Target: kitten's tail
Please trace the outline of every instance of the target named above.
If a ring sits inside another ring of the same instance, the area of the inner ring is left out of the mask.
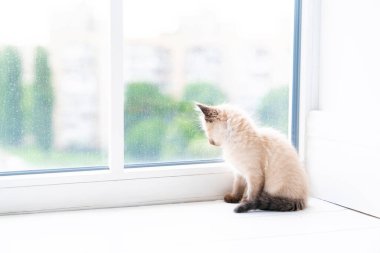
[[[261,210],[278,211],[294,211],[303,210],[306,206],[306,201],[303,199],[291,199],[283,197],[277,196],[273,196],[267,193],[263,192],[262,193],[257,200],[243,204],[237,207],[234,211],[239,213],[257,209]]]

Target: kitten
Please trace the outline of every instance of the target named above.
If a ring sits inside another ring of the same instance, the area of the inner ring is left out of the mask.
[[[253,123],[244,113],[229,105],[209,106],[197,103],[198,108],[202,111],[201,119],[202,125],[210,144],[222,147],[225,160],[229,163],[234,170],[234,180],[232,192],[224,196],[225,203],[241,203],[233,210],[238,213],[256,209],[278,211],[295,211],[305,209],[308,193],[308,186],[305,172],[298,158],[296,151],[284,136],[274,130],[266,128],[258,128]]]

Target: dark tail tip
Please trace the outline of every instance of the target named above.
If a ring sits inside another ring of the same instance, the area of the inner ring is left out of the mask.
[[[271,196],[270,194],[263,192],[258,199],[257,204],[257,209],[263,210],[280,211],[296,211],[303,210],[306,206],[305,200],[301,199],[292,199],[284,197],[276,196]]]
[[[248,202],[242,203],[235,208],[233,212],[240,213],[247,212],[251,210],[255,210],[257,209],[261,210],[276,211],[296,211],[303,210],[306,206],[305,200],[301,199],[292,199],[284,197],[277,196],[273,196],[267,193],[263,192],[256,200]]]

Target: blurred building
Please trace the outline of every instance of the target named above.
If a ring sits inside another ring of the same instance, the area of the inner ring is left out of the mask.
[[[291,52],[284,40],[284,34],[279,34],[279,38],[274,40],[250,40],[243,38],[235,31],[234,27],[218,23],[210,16],[203,16],[184,21],[176,32],[168,34],[161,34],[155,37],[135,38],[127,38],[125,42],[125,79],[127,83],[134,82],[150,82],[158,85],[171,94],[177,97],[181,96],[184,86],[193,83],[205,83],[217,85],[226,93],[231,100],[249,108],[254,108],[261,97],[273,87],[289,84],[290,78],[291,62],[289,62]]]
[[[108,46],[104,39],[107,35],[101,23],[94,14],[92,6],[88,4],[82,3],[68,10],[63,10],[53,14],[51,24],[51,41],[49,51],[50,50],[53,69],[53,77],[55,102],[54,115],[54,137],[56,149],[74,149],[94,150],[106,146],[106,92],[106,88],[109,84],[108,77]]]
[[[126,83],[137,82],[146,82],[158,85],[164,91],[180,99],[185,85],[193,83],[205,83],[217,85],[225,92],[231,101],[253,110],[263,95],[274,87],[289,84],[291,66],[289,45],[283,42],[286,35],[279,33],[278,39],[258,40],[244,38],[231,26],[218,23],[210,15],[184,20],[176,31],[151,37],[137,38],[130,38],[126,34],[124,53],[124,77]],[[53,15],[51,36],[52,40],[50,50],[52,58],[56,102],[54,111],[55,143],[57,148],[97,149],[106,147],[107,143],[107,103],[106,92],[109,85],[109,62],[108,27],[93,12],[90,6],[82,4],[69,13],[63,12]]]

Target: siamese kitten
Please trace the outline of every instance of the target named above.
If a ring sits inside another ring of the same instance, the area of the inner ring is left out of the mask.
[[[220,146],[223,150],[223,154],[226,161],[234,170],[234,180],[232,192],[224,196],[225,203],[241,203],[233,210],[238,213],[256,209],[278,211],[295,211],[305,209],[308,193],[308,186],[305,172],[298,158],[296,151],[284,136],[274,130],[266,128],[258,128],[244,113],[229,105],[209,106],[201,104],[197,104],[202,113],[201,118],[203,128],[211,145]]]

